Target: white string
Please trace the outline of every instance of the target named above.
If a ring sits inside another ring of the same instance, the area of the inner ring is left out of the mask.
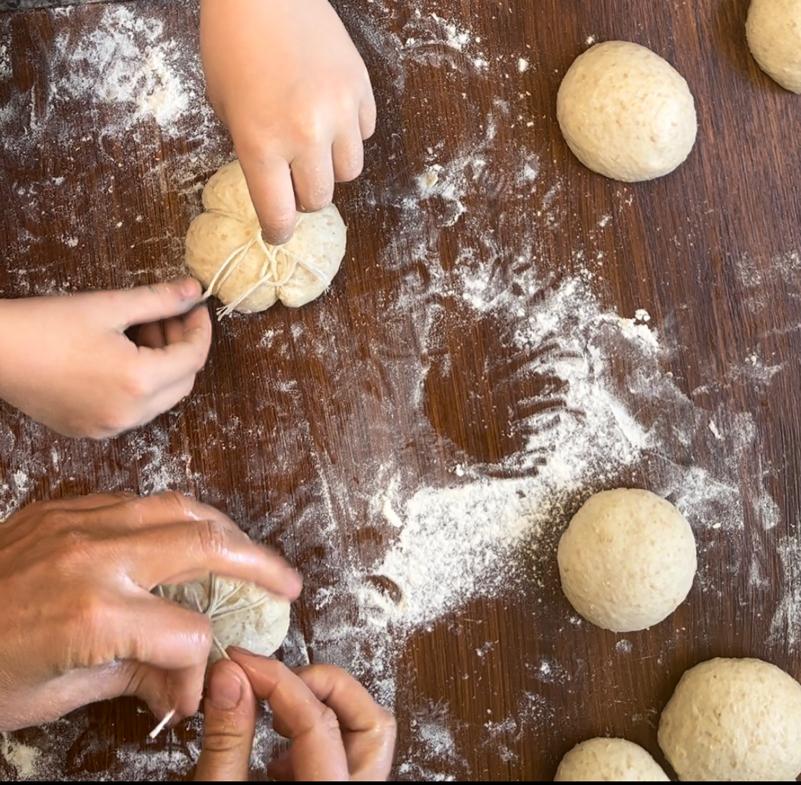
[[[226,606],[231,598],[246,585],[240,581],[233,581],[231,587],[226,591],[217,575],[211,574],[209,580],[208,597],[204,607],[195,584],[190,584],[192,599],[197,610],[201,613],[208,616],[212,624],[212,644],[222,658],[229,659],[225,648],[213,632],[213,625],[216,620],[258,608],[270,599],[269,595],[262,593],[256,599],[249,601],[240,600],[227,607]],[[164,597],[163,588],[159,585],[158,590],[160,596]]]
[[[223,318],[232,314],[238,306],[263,286],[270,286],[277,289],[287,284],[293,277],[299,266],[311,273],[326,287],[330,285],[332,278],[311,262],[302,259],[286,250],[283,246],[271,246],[266,244],[259,226],[252,237],[232,251],[219,267],[209,284],[203,298],[205,300],[219,293],[225,283],[254,246],[258,246],[265,258],[262,264],[259,277],[255,283],[230,303],[218,309],[218,317]],[[289,265],[283,277],[279,277],[279,252],[289,260]],[[226,211],[213,209],[208,212],[244,222],[240,216]],[[298,219],[297,226],[304,220],[305,216],[301,215]]]
[[[164,729],[176,713],[176,708],[171,709],[148,735],[151,740],[154,740]]]
[[[192,597],[198,610],[205,615],[209,616],[213,628],[214,621],[231,615],[248,611],[260,607],[269,599],[268,595],[263,593],[260,597],[249,602],[241,602],[226,608],[222,607],[246,584],[242,582],[233,582],[232,587],[225,593],[216,575],[210,574],[208,600],[204,609],[195,585],[190,585],[192,592]],[[152,741],[160,734],[176,714],[177,709],[173,707],[148,735]],[[212,631],[212,643],[223,658],[230,659],[222,644]],[[164,597],[163,587],[159,586],[157,589],[159,596]]]

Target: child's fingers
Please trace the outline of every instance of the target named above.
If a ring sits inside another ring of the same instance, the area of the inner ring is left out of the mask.
[[[163,414],[169,411],[191,394],[195,384],[196,376],[192,374],[153,395],[144,409],[135,427],[141,427]]]
[[[137,346],[155,349],[162,348],[167,342],[164,326],[163,322],[159,321],[137,326],[133,330],[132,337],[134,342]]]
[[[239,156],[254,206],[263,230],[265,240],[272,244],[283,244],[292,236],[297,218],[296,201],[289,166],[286,160],[274,155],[269,156],[255,155],[243,150]]]
[[[323,146],[305,151],[291,163],[292,178],[299,208],[304,211],[313,212],[321,209],[330,204],[333,198],[334,186],[334,174],[330,147]]]
[[[351,131],[342,133],[335,139],[332,149],[334,175],[337,182],[349,182],[357,178],[362,172],[364,160],[363,144],[360,129],[354,127]]]
[[[373,135],[376,129],[377,117],[377,108],[372,88],[368,88],[367,94],[363,100],[359,112],[359,122],[362,139],[367,140]]]
[[[171,343],[160,349],[140,348],[141,376],[149,380],[148,387],[155,392],[167,389],[182,381],[192,380],[204,365],[210,348],[212,329],[207,307],[201,305],[185,318],[183,329],[183,334],[178,342]]]
[[[187,329],[184,318],[178,317],[174,317],[163,322],[164,345],[172,344],[183,340],[185,334]],[[192,311],[187,318],[196,312]]]
[[[320,702],[302,680],[280,662],[266,659],[237,648],[230,648],[228,652],[234,662],[243,667],[257,698],[267,701],[273,713],[274,720],[290,738],[292,769],[295,779],[299,781],[322,780],[349,780],[348,763],[337,719],[333,711]]]
[[[221,659],[210,669],[206,699],[204,703],[205,725],[201,753],[195,774],[195,781],[248,781],[250,776],[249,766],[256,721],[256,703],[246,676],[237,664]]]

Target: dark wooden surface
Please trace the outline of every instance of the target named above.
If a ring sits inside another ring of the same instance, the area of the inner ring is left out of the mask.
[[[502,375],[510,326],[495,313],[467,310],[457,297],[437,293],[437,355],[421,337],[431,275],[454,276],[465,248],[512,288],[521,256],[549,286],[582,273],[597,255],[588,286],[603,308],[629,317],[646,307],[664,348],[655,368],[681,395],[635,394],[637,371],[625,350],[611,364],[631,411],[657,438],[635,463],[607,476],[589,471],[581,483],[564,491],[566,502],[533,559],[535,579],[511,568],[507,591],[478,592],[401,641],[396,661],[400,775],[437,774],[492,779],[552,777],[561,755],[580,739],[596,735],[625,735],[661,758],[656,742],[657,715],[684,669],[712,655],[763,656],[801,678],[801,651],[792,614],[776,623],[777,604],[801,596],[799,558],[799,319],[801,315],[801,99],[779,89],[752,62],[743,36],[747,0],[647,3],[632,0],[369,3],[338,3],[373,76],[381,120],[360,182],[338,189],[337,202],[349,225],[348,258],[329,295],[298,313],[281,309],[216,325],[211,358],[192,399],[139,433],[101,444],[58,439],[6,408],[0,408],[2,508],[7,512],[30,500],[97,490],[182,488],[230,512],[250,533],[281,548],[306,574],[306,591],[297,608],[293,648],[316,660],[348,649],[316,641],[319,589],[334,586],[343,619],[359,617],[354,595],[339,594],[338,576],[346,564],[371,568],[395,536],[375,509],[376,479],[389,464],[413,487],[459,485],[453,465],[477,466],[474,476],[514,475],[511,457],[525,450],[525,400],[555,396],[564,380]],[[58,15],[38,9],[0,14],[0,42],[10,49],[12,74],[0,80],[2,297],[145,283],[181,271],[182,237],[199,204],[198,188],[231,151],[222,130],[189,111],[169,134],[149,118],[119,124],[119,107],[63,99],[54,90],[53,74],[72,67],[54,62],[55,38],[68,34],[71,50],[101,22],[102,4]],[[689,599],[668,621],[647,632],[618,636],[576,622],[559,590],[553,557],[557,534],[591,489],[629,482],[661,490],[670,471],[682,471],[689,482],[695,466],[734,488],[710,507],[685,509],[697,532],[702,571]],[[590,38],[636,40],[666,57],[686,76],[696,97],[701,125],[696,150],[677,173],[652,183],[625,187],[589,173],[568,153],[553,113],[560,76]],[[167,774],[187,768],[197,725],[150,745],[143,743],[153,718],[124,701],[89,708],[50,732],[27,730],[16,738],[44,750],[63,777]],[[480,173],[469,163],[461,216],[446,193],[409,212],[403,202],[432,161],[445,161],[472,148],[490,164]],[[143,0],[122,5],[163,22],[165,35],[190,51],[196,41],[194,4]],[[431,12],[473,35],[460,49],[440,43],[415,51],[408,38],[437,38],[427,26]],[[428,720],[452,734],[453,750],[424,737]],[[532,183],[515,180],[522,163],[537,157],[541,171]],[[781,512],[774,527],[760,501],[770,496]],[[701,425],[677,437],[670,424],[690,418]],[[521,700],[528,694],[542,710],[522,715]],[[408,377],[426,366],[419,391]],[[0,777],[16,771],[0,754]],[[706,426],[712,417],[724,436],[717,440]],[[489,117],[498,131],[485,145]],[[543,292],[522,304],[535,310]]]

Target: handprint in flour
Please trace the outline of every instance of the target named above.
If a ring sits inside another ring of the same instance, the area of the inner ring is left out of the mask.
[[[588,373],[588,363],[571,337],[560,335],[557,328],[538,335],[526,336],[517,323],[505,321],[496,314],[485,314],[473,322],[462,318],[441,330],[440,344],[429,352],[429,367],[424,386],[424,407],[428,420],[438,434],[447,438],[458,451],[453,457],[485,475],[510,477],[530,474],[547,462],[557,442],[565,438],[582,420],[584,412],[571,401],[570,388],[576,375]]]

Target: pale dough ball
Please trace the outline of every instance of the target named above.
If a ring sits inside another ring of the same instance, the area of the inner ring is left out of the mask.
[[[617,489],[594,494],[576,513],[560,540],[557,555],[562,588],[568,599],[579,614],[597,626],[617,632],[625,632],[645,629],[665,619],[686,597],[691,587],[697,566],[695,540],[690,526],[673,505],[649,491],[636,489]]]
[[[777,82],[789,91],[801,94],[801,0],[752,0],[749,11],[746,27],[747,37],[750,49],[761,68]]]
[[[693,97],[685,80],[669,63],[647,48],[630,42],[610,41],[593,46],[574,61],[561,83],[557,100],[557,116],[563,134],[571,150],[587,167],[608,177],[627,182],[650,180],[667,174],[680,165],[692,150],[697,135],[697,120]]]
[[[164,598],[178,603],[192,610],[204,613],[210,617],[214,639],[209,658],[210,663],[220,659],[228,646],[237,646],[264,656],[272,655],[280,646],[288,633],[290,617],[290,607],[287,601],[277,597],[252,584],[217,576],[211,576],[201,581],[177,585],[164,585],[157,587],[157,593]]]
[[[795,780],[801,770],[801,684],[776,666],[757,659],[737,659],[717,658],[702,663],[685,672],[660,718],[658,737],[660,747],[681,780]]]
[[[668,781],[666,774],[647,751],[635,743],[619,738],[594,738],[578,744],[565,755],[560,763],[554,781]]]
[[[331,205],[315,213],[299,214],[297,227],[291,239],[282,246],[271,246],[263,241],[260,226],[240,163],[236,160],[221,168],[209,181],[203,191],[204,212],[192,221],[186,239],[186,261],[190,270],[213,295],[226,305],[225,314],[235,310],[245,313],[263,311],[279,301],[290,307],[299,307],[321,296],[338,271],[346,249],[346,227],[336,207]]]

